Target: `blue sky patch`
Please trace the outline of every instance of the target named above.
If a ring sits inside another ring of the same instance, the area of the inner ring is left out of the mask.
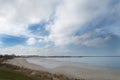
[[[41,36],[45,36],[49,35],[49,31],[46,30],[46,26],[48,23],[44,21],[39,22],[41,23],[34,24],[30,24],[28,28],[29,31],[33,34],[40,35]]]
[[[3,46],[10,46],[19,45],[20,43],[20,45],[25,43],[27,39],[28,38],[23,37],[19,36],[21,37],[15,36],[14,36],[2,34],[1,36],[0,34],[0,41],[2,42]]]

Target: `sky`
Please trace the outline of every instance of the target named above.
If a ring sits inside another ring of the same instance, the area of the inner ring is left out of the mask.
[[[120,56],[120,0],[67,0],[0,0],[0,54],[6,54],[27,55],[88,55],[86,56],[91,55],[89,56],[95,55],[99,56],[101,55],[116,56]]]

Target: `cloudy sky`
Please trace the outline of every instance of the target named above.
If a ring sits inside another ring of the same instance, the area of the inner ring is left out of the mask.
[[[0,0],[0,54],[22,54],[32,55],[30,54],[37,55],[120,55],[120,0]]]

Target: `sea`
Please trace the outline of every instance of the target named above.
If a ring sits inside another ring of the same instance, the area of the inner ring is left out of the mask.
[[[34,64],[40,65],[47,68],[55,68],[63,65],[70,64],[85,65],[87,65],[99,67],[104,68],[102,67],[116,70],[120,70],[120,57],[87,57],[73,58],[48,58],[34,57],[30,57],[25,59],[27,60],[27,61]]]

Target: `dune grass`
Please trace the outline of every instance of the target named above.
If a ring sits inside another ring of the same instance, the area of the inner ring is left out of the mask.
[[[31,77],[21,73],[15,72],[11,70],[8,70],[3,68],[0,68],[0,80],[38,80],[38,79],[34,78],[34,77]],[[40,80],[40,79],[39,80]]]

